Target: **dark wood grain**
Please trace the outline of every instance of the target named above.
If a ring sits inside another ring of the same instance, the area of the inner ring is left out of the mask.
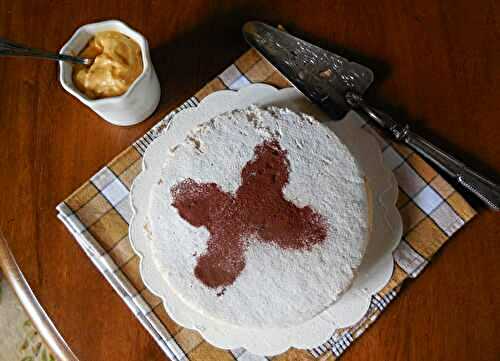
[[[466,1],[400,1],[380,0],[373,2],[335,1],[132,1],[122,0],[56,1],[0,0],[0,36],[48,49],[58,49],[81,24],[112,18],[121,19],[140,31],[149,39],[163,91],[161,106],[152,118],[138,126],[121,128],[106,123],[63,90],[58,83],[56,63],[23,59],[0,59],[0,224],[21,267],[38,297],[81,361],[146,360],[163,360],[161,351],[94,267],[56,217],[54,206],[164,115],[234,60],[247,47],[239,33],[245,20],[258,19],[285,25],[290,31],[332,49],[341,49],[373,67],[378,76],[379,83],[371,92],[373,98],[382,105],[392,103],[395,113],[479,169],[494,173],[500,171],[500,8],[499,2],[492,0]],[[499,274],[500,230],[499,215],[481,209],[480,214],[448,243],[418,280],[407,285],[401,295],[375,325],[345,355],[344,360],[498,360],[500,356]]]

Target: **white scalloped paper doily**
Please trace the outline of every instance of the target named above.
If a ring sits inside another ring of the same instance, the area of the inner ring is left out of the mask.
[[[255,354],[264,355],[274,355],[285,351],[289,348],[313,348],[325,342],[337,328],[342,328],[354,324],[362,318],[368,309],[372,296],[386,285],[393,272],[393,252],[402,236],[402,221],[395,204],[398,190],[396,181],[390,169],[384,166],[380,149],[374,137],[361,127],[363,122],[356,113],[350,112],[340,121],[330,121],[328,117],[294,88],[289,88],[278,90],[269,85],[255,84],[237,91],[218,91],[208,96],[195,108],[186,109],[176,114],[169,124],[166,132],[158,137],[148,148],[143,159],[143,170],[136,178],[131,189],[130,196],[133,212],[129,230],[130,242],[140,258],[140,272],[145,285],[162,299],[165,308],[171,318],[181,326],[199,331],[203,338],[215,346],[226,349],[242,347]],[[158,179],[168,149],[184,140],[187,133],[195,126],[208,120],[218,114],[238,108],[242,108],[251,104],[266,106],[272,105],[286,107],[295,111],[309,114],[323,122],[339,136],[359,161],[366,175],[373,198],[373,224],[370,242],[361,266],[351,288],[334,304],[311,320],[297,326],[286,328],[252,329],[243,328],[202,315],[185,304],[171,289],[156,268],[151,252],[149,235],[146,230],[150,188]]]

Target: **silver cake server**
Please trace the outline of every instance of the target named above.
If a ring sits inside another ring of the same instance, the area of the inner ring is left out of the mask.
[[[452,156],[410,130],[408,125],[397,122],[392,117],[368,104],[362,97],[373,80],[373,74],[370,69],[291,35],[285,32],[261,22],[253,21],[246,23],[243,27],[243,34],[247,42],[257,50],[272,64],[298,89],[313,102],[317,104],[334,119],[341,119],[348,111],[352,109],[374,121],[380,126],[392,134],[394,138],[406,144],[434,164],[483,201],[493,210],[500,211],[500,186],[467,166]]]

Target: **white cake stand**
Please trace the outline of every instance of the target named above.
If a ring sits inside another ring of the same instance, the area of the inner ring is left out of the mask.
[[[386,285],[393,273],[393,260],[392,253],[402,236],[402,220],[395,205],[398,189],[392,171],[383,164],[381,150],[373,136],[362,128],[363,120],[352,111],[340,121],[333,122],[294,88],[278,90],[269,85],[255,84],[237,91],[219,91],[207,96],[197,107],[180,111],[170,122],[166,132],[160,136],[148,147],[143,159],[143,170],[136,178],[131,189],[130,195],[133,212],[129,232],[130,242],[140,258],[140,272],[145,285],[162,299],[165,308],[171,318],[181,326],[199,331],[203,338],[215,346],[226,349],[242,347],[255,354],[264,355],[274,355],[285,351],[289,348],[313,348],[325,342],[336,330],[353,324],[360,320],[368,309],[372,296]],[[149,198],[152,185],[158,180],[169,148],[183,141],[187,133],[196,126],[219,114],[238,108],[246,107],[251,104],[266,106],[272,105],[286,107],[295,111],[307,113],[322,121],[339,136],[359,161],[366,175],[373,198],[373,222],[370,242],[361,266],[351,288],[334,304],[312,319],[299,325],[287,328],[252,329],[239,327],[201,314],[184,303],[169,286],[157,268],[152,256],[150,235],[147,231]]]

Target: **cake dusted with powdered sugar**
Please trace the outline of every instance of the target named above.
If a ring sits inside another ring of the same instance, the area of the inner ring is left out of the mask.
[[[364,255],[369,237],[370,219],[370,205],[364,175],[353,156],[337,136],[310,116],[275,107],[264,109],[253,106],[222,114],[193,129],[183,142],[170,149],[159,179],[151,192],[149,213],[154,259],[171,289],[192,309],[214,319],[249,328],[287,327],[305,322],[329,307],[351,284]]]

